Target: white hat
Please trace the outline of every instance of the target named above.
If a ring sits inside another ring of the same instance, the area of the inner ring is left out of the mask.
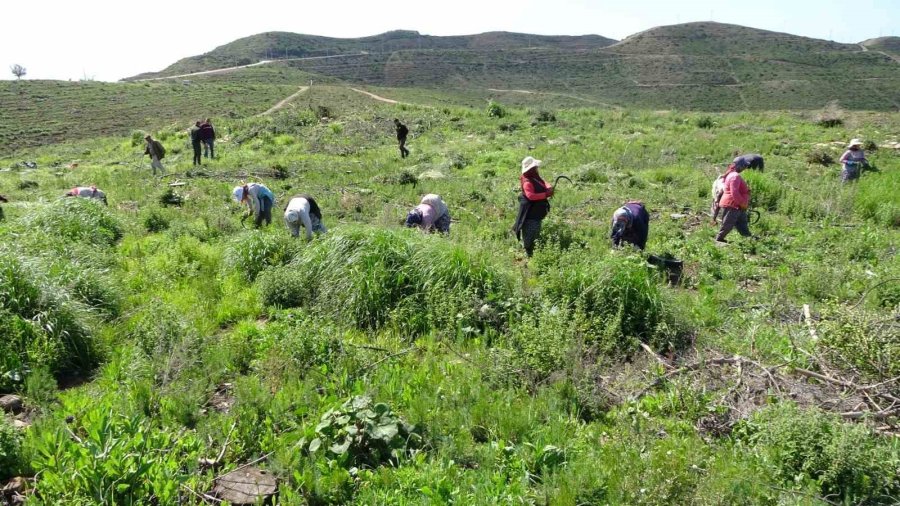
[[[852,139],[849,144],[848,147],[858,146],[862,146],[863,142],[859,139]]]
[[[232,194],[234,198],[237,202],[241,202],[243,200],[244,192],[243,186],[238,186],[236,187],[235,187]]]
[[[285,214],[285,220],[290,223],[295,223],[300,221],[300,212],[297,210],[288,210]]]
[[[522,163],[522,174],[526,173],[533,168],[540,166],[542,162],[529,156],[522,160],[521,165]]]

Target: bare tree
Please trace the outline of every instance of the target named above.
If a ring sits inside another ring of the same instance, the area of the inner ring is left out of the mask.
[[[10,69],[12,73],[12,74],[16,76],[18,80],[27,73],[26,68],[22,66],[19,64],[15,64],[11,66],[10,65]]]

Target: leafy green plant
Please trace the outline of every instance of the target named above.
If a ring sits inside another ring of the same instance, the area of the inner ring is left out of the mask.
[[[285,265],[293,259],[300,247],[300,243],[288,235],[282,234],[268,234],[263,231],[250,231],[237,236],[226,249],[224,265],[227,271],[236,272],[249,281],[253,281],[266,267]]]
[[[835,163],[833,156],[829,153],[821,150],[814,150],[809,152],[806,158],[807,163],[812,164],[827,166],[831,165]]]
[[[752,446],[775,476],[787,484],[806,479],[816,484],[824,495],[834,495],[847,502],[854,503],[864,500],[871,504],[890,504],[900,491],[900,479],[896,472],[900,457],[897,448],[878,439],[865,426],[846,423],[833,416],[812,410],[802,410],[792,404],[781,404],[759,412],[737,430],[738,437]]]
[[[495,118],[502,118],[507,115],[507,111],[503,106],[496,102],[490,101],[487,108],[488,117]]]
[[[4,417],[0,416],[0,481],[17,475],[24,470],[24,466],[23,456],[21,452],[21,433],[8,423]]]
[[[383,403],[373,403],[369,397],[357,396],[346,401],[339,407],[331,409],[324,413],[307,448],[310,453],[314,454],[321,451],[331,458],[338,460],[346,467],[363,466],[375,467],[390,463],[398,463],[400,459],[421,445],[422,439],[419,428],[409,424],[394,414],[389,406]]]
[[[145,216],[143,221],[144,223],[144,227],[148,232],[153,233],[161,232],[169,228],[170,220],[157,210],[152,208]]]
[[[69,241],[79,241],[96,245],[112,245],[122,237],[122,229],[119,222],[106,207],[94,199],[68,198],[52,202],[40,208],[26,218],[27,225],[33,228],[38,228],[50,235]]]
[[[703,129],[710,129],[715,126],[715,122],[712,117],[708,116],[703,116],[696,119],[696,127]]]
[[[69,503],[86,502],[117,504],[138,504],[153,496],[162,504],[176,503],[181,493],[180,486],[190,478],[180,463],[185,459],[196,458],[199,446],[195,438],[188,434],[180,434],[151,427],[149,421],[140,416],[125,416],[112,412],[108,406],[101,404],[80,416],[70,432],[66,428],[49,423],[29,437],[28,445],[35,457],[32,464],[40,480],[40,489],[42,496]]]
[[[885,325],[879,314],[869,311],[838,307],[825,309],[818,325],[821,338],[816,344],[836,364],[850,363],[872,382],[885,381],[900,375],[900,331],[895,325]]]

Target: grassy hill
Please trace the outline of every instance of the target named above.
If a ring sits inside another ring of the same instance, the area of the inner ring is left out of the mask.
[[[707,22],[658,27],[629,37],[617,43],[599,37],[553,38],[501,33],[462,37],[426,37],[413,32],[393,32],[372,38],[340,40],[281,33],[261,35],[240,40],[202,56],[181,61],[163,73],[208,69],[272,57],[344,53],[348,57],[281,62],[305,71],[358,84],[394,87],[426,88],[468,95],[492,89],[514,89],[573,95],[586,102],[655,109],[724,110],[817,109],[835,103],[847,109],[900,110],[900,63],[881,50],[865,51],[858,45],[837,43],[733,25]],[[888,48],[889,39],[879,43]]]
[[[861,42],[861,45],[871,50],[880,51],[890,54],[894,56],[900,57],[900,37],[892,36],[890,37],[883,37],[871,39]]]
[[[0,481],[12,475],[36,476],[26,492],[35,504],[203,504],[217,477],[252,462],[279,481],[279,504],[866,504],[896,504],[900,499],[900,419],[888,398],[897,396],[900,210],[900,155],[892,149],[867,152],[873,167],[855,184],[841,185],[833,159],[852,136],[883,145],[900,131],[900,113],[847,114],[844,124],[826,129],[810,113],[701,113],[584,107],[549,108],[560,96],[537,96],[545,115],[530,107],[456,107],[437,91],[400,88],[424,106],[379,102],[339,84],[312,86],[298,107],[263,116],[220,119],[219,159],[193,168],[187,136],[179,124],[153,132],[168,146],[167,176],[153,179],[145,166],[119,164],[140,152],[126,133],[22,150],[0,159],[0,193],[8,197],[0,233],[0,390],[24,396],[24,412],[0,419]],[[761,220],[752,225],[755,240],[732,236],[729,246],[715,246],[708,214],[710,182],[737,151],[763,153],[766,172],[745,172]],[[538,252],[527,260],[509,230],[515,217],[520,159],[530,155],[544,161],[543,176],[569,175],[557,188]],[[683,279],[672,285],[636,251],[609,248],[609,216],[629,198],[645,202],[652,216],[647,254],[670,254],[684,261]],[[330,232],[309,242],[290,238],[279,215],[288,197],[306,191],[317,199]],[[278,197],[272,225],[254,231],[229,194],[242,180],[265,183]],[[450,236],[426,235],[400,226],[408,210],[430,191],[444,196],[453,218]],[[108,192],[109,205],[60,197],[69,187],[93,184]],[[398,116],[411,127],[410,158],[399,158],[390,120]],[[38,162],[37,171],[19,166],[22,156]]]
[[[17,82],[0,80],[0,153],[8,153],[24,147],[109,135],[123,135],[135,130],[151,130],[178,123],[186,129],[194,120],[209,117],[245,117],[262,112],[296,91],[299,83],[307,82],[309,75],[294,69],[271,66],[264,68],[248,69],[242,73],[202,76],[185,82],[181,80],[135,83],[110,83],[24,80]]]
[[[367,52],[372,53],[385,53],[415,49],[475,49],[500,51],[510,49],[528,47],[550,47],[569,50],[591,49],[611,45],[614,40],[596,35],[572,36],[545,36],[505,32],[493,32],[462,36],[434,36],[422,35],[414,31],[397,30],[374,36],[342,39],[284,32],[269,32],[242,38],[201,55],[183,59],[159,72],[142,74],[129,79],[136,79],[181,74],[254,63],[261,60],[298,58]]]

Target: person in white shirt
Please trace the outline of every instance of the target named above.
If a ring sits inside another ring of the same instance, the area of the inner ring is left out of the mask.
[[[300,229],[301,226],[305,228],[307,241],[311,240],[313,236],[313,232],[320,233],[324,233],[328,231],[322,222],[322,217],[320,209],[314,199],[308,195],[304,194],[293,196],[289,201],[284,212],[284,220],[290,232],[293,237],[299,237]]]

